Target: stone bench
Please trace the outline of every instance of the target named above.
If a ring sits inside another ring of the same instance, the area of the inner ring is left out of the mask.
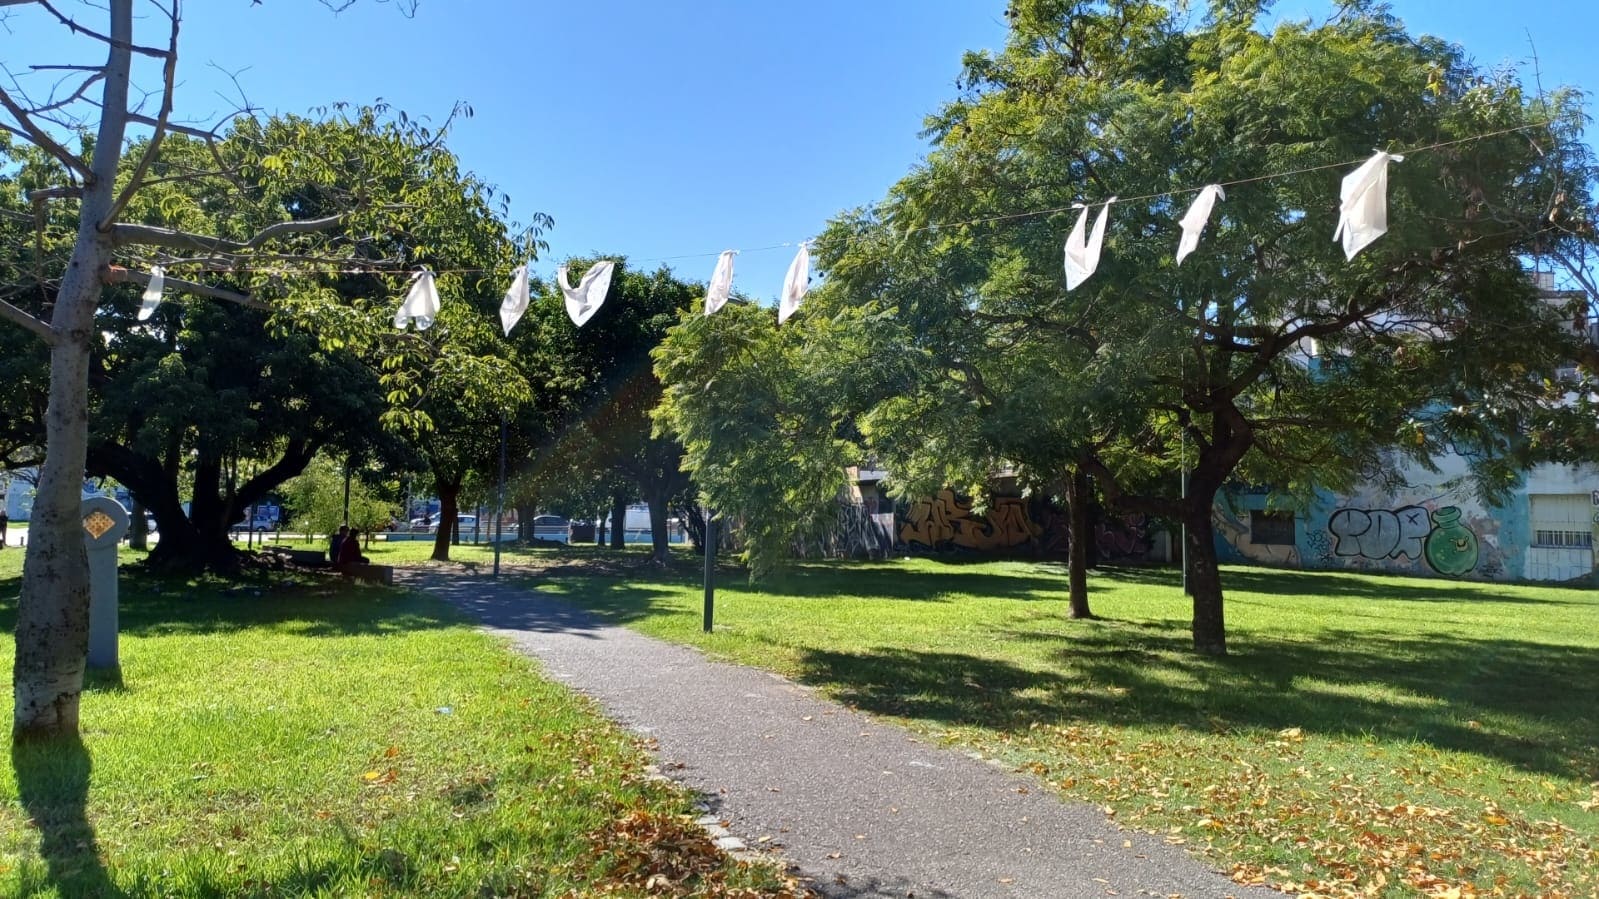
[[[388,586],[394,586],[394,570],[392,566],[357,563],[333,566],[336,571],[347,578]]]

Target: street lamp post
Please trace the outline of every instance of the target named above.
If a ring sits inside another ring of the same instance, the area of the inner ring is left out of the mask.
[[[496,508],[496,522],[494,540],[493,578],[499,578],[501,563],[501,547],[503,532],[503,519],[505,492],[507,446],[507,416],[502,411],[500,438],[499,477]]]
[[[715,511],[706,509],[704,553],[705,557],[703,627],[705,633],[712,633],[714,613],[715,561],[717,542]]]

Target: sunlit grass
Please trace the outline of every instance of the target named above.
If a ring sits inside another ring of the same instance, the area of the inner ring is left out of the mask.
[[[1105,805],[1122,821],[1197,848],[1243,881],[1266,880],[1304,893],[1403,895],[1460,889],[1507,895],[1599,896],[1599,867],[1592,841],[1599,828],[1599,592],[1322,573],[1227,569],[1230,658],[1209,660],[1190,653],[1189,608],[1174,572],[1136,569],[1100,572],[1090,580],[1095,621],[1066,620],[1064,572],[1055,565],[1013,562],[955,564],[921,560],[803,565],[756,587],[726,571],[717,590],[715,634],[701,633],[702,584],[691,564],[661,575],[644,568],[592,577],[561,568],[526,582],[604,613],[636,629],[815,684],[837,698],[1034,771],[1065,794]]]
[[[616,887],[616,895],[641,895],[652,870],[670,870],[673,894],[719,895],[734,886],[753,885],[765,896],[781,887],[773,872],[726,861],[680,816],[693,810],[684,793],[646,777],[644,752],[585,701],[540,677],[534,667],[430,598],[322,578],[301,582],[189,582],[128,575],[123,583],[122,679],[97,674],[83,700],[83,742],[22,747],[0,771],[0,895],[72,898],[98,896],[578,896]],[[12,629],[21,552],[0,551],[0,627]],[[0,641],[0,691],[9,721],[12,644]]]

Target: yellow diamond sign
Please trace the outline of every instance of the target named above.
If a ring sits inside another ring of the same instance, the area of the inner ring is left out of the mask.
[[[102,511],[97,510],[84,518],[83,523],[85,529],[93,538],[99,539],[117,524],[112,518]]]

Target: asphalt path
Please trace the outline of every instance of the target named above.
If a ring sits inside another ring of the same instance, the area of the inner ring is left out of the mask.
[[[618,628],[560,599],[468,572],[412,569],[396,572],[399,583],[443,597],[541,663],[549,675],[596,699],[612,718],[657,743],[660,770],[701,794],[716,818],[749,847],[778,853],[826,897],[1026,897],[1036,899],[1107,896],[1216,897],[1241,895],[1247,890],[1157,836],[1121,830],[1096,806],[1061,800],[1036,779],[947,748],[931,745],[903,728],[855,711],[768,671],[708,660],[701,652]]]

